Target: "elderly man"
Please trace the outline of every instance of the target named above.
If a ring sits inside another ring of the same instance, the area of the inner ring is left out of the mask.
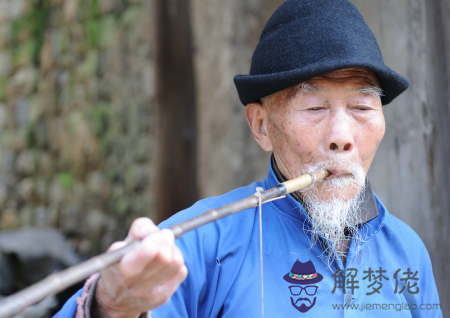
[[[207,210],[253,195],[259,187],[269,189],[286,180],[323,168],[332,173],[327,179],[287,197],[264,204],[261,211],[257,208],[247,210],[205,226],[187,234],[174,244],[172,233],[164,230],[147,237],[156,227],[147,218],[134,221],[127,240],[113,244],[112,250],[133,239],[146,237],[138,251],[127,254],[119,265],[89,279],[83,291],[74,296],[60,313],[62,317],[108,317],[134,317],[149,315],[156,317],[288,317],[296,315],[315,317],[330,317],[348,315],[374,317],[382,313],[404,317],[442,317],[429,256],[421,240],[407,225],[388,213],[371,189],[367,173],[385,131],[383,107],[408,88],[407,81],[384,65],[376,40],[355,7],[346,0],[287,0],[267,22],[253,57],[250,75],[236,76],[235,81],[241,101],[246,107],[247,120],[255,139],[263,150],[273,153],[266,179],[222,196],[205,199],[163,223],[164,228],[197,215]]]

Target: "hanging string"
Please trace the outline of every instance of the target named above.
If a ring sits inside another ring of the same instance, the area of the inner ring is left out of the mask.
[[[261,282],[261,298],[262,314],[262,318],[264,318],[264,293],[263,272],[263,242],[262,221],[262,211],[261,192],[265,190],[261,187],[257,187],[256,190],[255,196],[257,196],[259,200],[259,230],[260,238],[259,236],[260,246],[260,262]]]

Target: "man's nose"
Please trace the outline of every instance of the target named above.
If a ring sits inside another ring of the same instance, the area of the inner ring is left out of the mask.
[[[330,114],[329,128],[326,143],[326,150],[335,153],[349,152],[353,149],[354,145],[354,124],[353,119],[346,109],[340,109]]]

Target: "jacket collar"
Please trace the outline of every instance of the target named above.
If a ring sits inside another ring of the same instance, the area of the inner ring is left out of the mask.
[[[365,186],[363,195],[364,197],[360,205],[360,216],[359,220],[360,220],[357,224],[365,223],[373,219],[379,215],[377,205],[374,194],[369,181],[367,177],[365,181]],[[282,174],[277,165],[274,155],[272,153],[271,160],[271,166],[276,178],[280,182],[284,182],[288,179]],[[303,202],[301,196],[296,192],[291,194],[292,197],[302,204]]]
[[[364,194],[365,198],[360,207],[361,213],[361,217],[360,230],[363,235],[362,240],[367,241],[383,227],[387,216],[387,212],[382,204],[373,192],[367,179],[366,180],[366,190]],[[267,203],[274,207],[278,212],[296,220],[306,227],[310,228],[312,222],[302,204],[290,194],[284,198]],[[264,185],[265,189],[269,189],[284,181],[278,179],[275,172],[271,161],[266,179],[264,181]]]

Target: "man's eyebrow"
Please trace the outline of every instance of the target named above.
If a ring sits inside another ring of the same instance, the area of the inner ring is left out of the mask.
[[[357,92],[359,92],[377,97],[381,97],[384,96],[383,91],[380,87],[376,86],[370,86],[372,87],[368,87],[357,89],[354,90]]]
[[[302,83],[298,86],[297,91],[301,93],[310,93],[314,92],[323,91],[324,89],[324,88],[319,86],[313,85],[307,82],[303,82],[305,83]]]

